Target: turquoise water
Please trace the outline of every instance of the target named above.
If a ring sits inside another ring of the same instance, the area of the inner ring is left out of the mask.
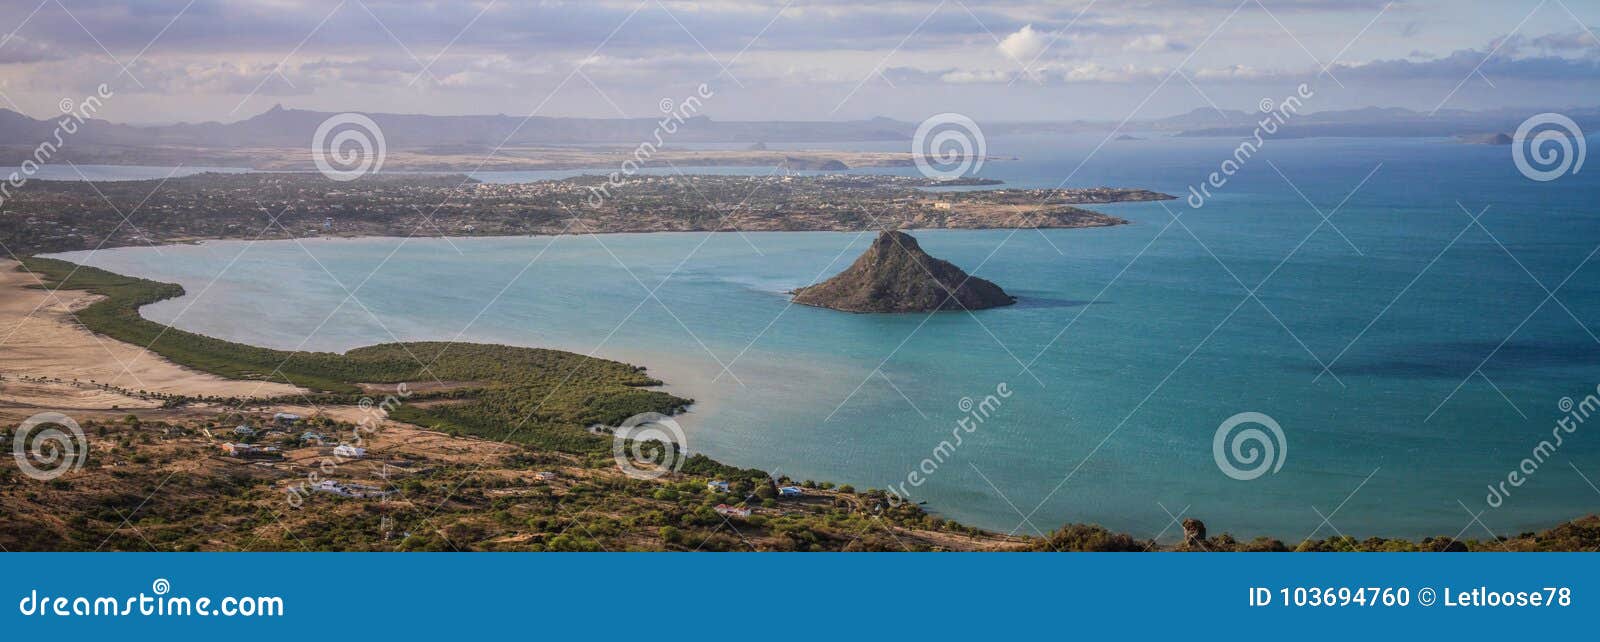
[[[1004,382],[1013,393],[910,494],[941,515],[1000,530],[1049,530],[1065,521],[1092,522],[1153,538],[1182,510],[1220,532],[1295,540],[1310,535],[1454,536],[1485,506],[1486,485],[1502,481],[1554,427],[1562,397],[1583,398],[1600,379],[1600,265],[1583,262],[1600,243],[1600,181],[1592,170],[1545,184],[1521,178],[1506,147],[1469,146],[1434,140],[1275,140],[1202,210],[1178,202],[1100,206],[1134,224],[1091,230],[918,231],[923,247],[1022,297],[1019,305],[975,313],[865,316],[788,305],[784,292],[842,269],[872,238],[851,233],[668,234],[476,239],[393,239],[233,242],[67,254],[68,259],[185,285],[190,295],[144,309],[147,316],[198,332],[272,347],[340,350],[381,341],[452,338],[557,347],[636,361],[701,401],[686,418],[691,450],[794,477],[896,487],[957,428],[964,398],[980,399]],[[1600,425],[1583,425],[1483,522],[1502,536],[1544,527],[1600,508],[1600,495],[1582,477],[1600,478]],[[1139,186],[1181,194],[1224,159],[1233,141],[1152,139],[1110,143],[1073,174],[1069,184]],[[1246,482],[1223,475],[1212,455],[1218,424],[1246,410],[1265,413],[1281,424],[1288,446],[1281,470]],[[1019,185],[1052,186],[1073,172],[1099,139],[989,140],[990,152],[1025,159],[985,164],[984,174]],[[1272,165],[1327,214],[1341,234],[1326,225]],[[1494,238],[1474,226],[1462,207],[1477,215]],[[1475,523],[1464,536],[1487,537]]]

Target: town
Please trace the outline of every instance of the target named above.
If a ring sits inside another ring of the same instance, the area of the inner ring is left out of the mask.
[[[934,180],[920,177],[840,174],[693,175],[589,176],[521,183],[486,183],[461,175],[372,175],[353,182],[336,182],[318,174],[204,173],[162,180],[101,182],[36,180],[14,194],[0,214],[0,234],[15,255],[217,239],[278,239],[326,236],[492,236],[672,231],[857,231],[870,229],[989,228],[1061,228],[1118,225],[1126,220],[1073,206],[1173,198],[1140,188],[1008,189],[989,179]]]

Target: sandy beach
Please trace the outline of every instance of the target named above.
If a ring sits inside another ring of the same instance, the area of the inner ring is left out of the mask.
[[[160,406],[160,400],[139,398],[139,392],[207,396],[263,398],[301,393],[301,388],[278,383],[232,380],[178,366],[138,346],[126,344],[91,333],[76,322],[73,313],[100,298],[80,291],[53,292],[35,287],[40,282],[11,259],[0,261],[0,376],[0,402],[54,409],[146,408]]]

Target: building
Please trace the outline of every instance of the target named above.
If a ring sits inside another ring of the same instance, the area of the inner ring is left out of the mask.
[[[282,457],[278,448],[269,446],[257,446],[248,444],[232,443],[226,443],[219,446],[225,455],[246,459],[269,459]]]
[[[279,426],[284,427],[291,427],[299,423],[303,418],[299,415],[291,413],[280,412],[274,415],[274,423]]]
[[[720,480],[716,480],[708,482],[707,487],[710,491],[721,493],[726,493],[730,491],[730,485],[728,482]]]
[[[781,497],[800,497],[804,495],[804,492],[802,488],[794,486],[786,486],[778,489],[778,495]]]
[[[367,453],[366,449],[349,445],[342,444],[333,448],[333,455],[345,458],[356,459],[364,458]]]
[[[331,493],[343,496],[353,496],[345,489],[343,485],[336,481],[332,480],[324,480],[312,487],[314,491]]]
[[[549,471],[541,471],[535,474],[537,479],[544,481],[551,481],[557,479],[557,474]]]
[[[312,431],[307,431],[301,435],[301,442],[314,442],[319,444],[324,441],[324,437],[319,433]]]
[[[390,493],[374,486],[355,483],[343,483],[332,480],[324,480],[312,487],[312,491],[323,492],[351,498],[380,498],[388,496]]]
[[[748,518],[751,514],[751,509],[742,507],[731,506],[724,504],[720,504],[714,508],[717,513],[725,517],[731,517]]]
[[[234,434],[241,437],[251,437],[255,435],[257,431],[247,426],[241,425],[233,429]]]

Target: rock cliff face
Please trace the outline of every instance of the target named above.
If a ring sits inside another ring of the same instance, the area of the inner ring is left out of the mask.
[[[969,275],[951,263],[929,256],[912,236],[897,231],[883,231],[870,248],[843,272],[821,283],[793,291],[794,301],[801,304],[859,313],[910,312],[929,312],[937,310],[975,310],[1013,304],[1017,300],[992,282]]]

